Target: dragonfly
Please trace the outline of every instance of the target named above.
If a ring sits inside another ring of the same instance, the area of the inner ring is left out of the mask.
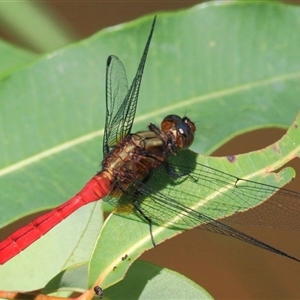
[[[215,217],[215,212],[230,209],[236,212],[242,212],[248,210],[250,199],[260,203],[261,199],[272,197],[272,202],[265,201],[263,208],[257,207],[249,210],[250,218],[241,219],[241,223],[293,229],[300,229],[300,222],[298,218],[300,211],[300,194],[274,186],[247,180],[231,175],[195,161],[191,164],[186,159],[177,164],[177,158],[184,154],[192,144],[196,130],[196,126],[188,117],[171,114],[163,119],[160,127],[150,123],[147,130],[131,133],[132,126],[134,121],[142,78],[147,56],[155,25],[155,17],[134,79],[129,89],[124,64],[114,55],[108,56],[106,68],[106,114],[103,144],[103,154],[102,169],[71,199],[18,230],[0,243],[0,264],[4,264],[25,249],[74,212],[86,204],[105,198],[111,204],[118,207],[128,207],[145,222],[149,223],[149,237],[155,246],[155,238],[152,231],[153,224],[165,224],[172,219],[179,228],[188,229],[199,226],[203,229],[234,238],[299,262],[300,260],[278,249],[223,223]],[[201,210],[201,206],[193,207],[188,199],[193,195],[197,197],[197,191],[205,191],[209,194],[216,196],[216,191],[220,191],[220,187],[225,185],[227,189],[221,192],[225,201],[205,201],[205,212]],[[162,178],[170,178],[172,184],[162,187]],[[189,193],[182,191],[180,186],[182,182],[189,185]],[[278,218],[273,216],[279,216],[279,224],[273,224]]]

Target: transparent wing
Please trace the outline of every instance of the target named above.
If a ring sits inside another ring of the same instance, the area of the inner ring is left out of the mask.
[[[125,100],[125,98],[128,92],[128,83],[125,69],[123,63],[116,56],[110,55],[107,60],[106,75],[106,116],[104,136],[103,147],[103,151],[104,155],[109,151],[110,147],[116,144],[117,140],[117,136],[119,135],[123,125],[126,121],[124,116],[121,111],[122,104]]]
[[[219,221],[228,215],[231,221],[251,225],[258,225],[275,228],[300,230],[300,193],[252,181],[244,180],[198,163],[195,168],[184,165],[171,165],[172,175],[164,166],[157,169],[146,183],[136,181],[119,199],[120,213],[132,210],[133,202],[138,206],[146,218],[158,225],[187,229],[199,226],[202,229],[232,237],[278,254],[297,260],[289,255],[271,246]],[[251,208],[255,202],[257,207]]]
[[[106,78],[106,119],[104,135],[103,150],[104,158],[111,148],[123,139],[126,135],[130,133],[135,116],[138,99],[139,91],[147,55],[154,29],[156,18],[156,16],[153,21],[150,33],[140,61],[138,69],[134,79],[128,91],[127,79],[125,69],[121,61],[115,56],[110,56],[107,61]]]
[[[209,218],[215,220],[228,217],[226,220],[237,223],[281,229],[296,230],[300,230],[300,194],[286,189],[257,182],[245,180],[199,163],[196,163],[195,169],[188,166],[175,164],[172,168],[176,170],[177,174],[189,174],[187,175],[180,175],[179,177],[170,179],[170,183],[161,188],[164,197],[160,197],[160,202],[166,202],[168,207],[171,207],[174,202],[184,206],[205,214]],[[170,176],[165,168],[160,168],[157,174],[154,172],[147,189],[148,190],[152,187],[156,188],[162,185],[161,181],[162,176]]]

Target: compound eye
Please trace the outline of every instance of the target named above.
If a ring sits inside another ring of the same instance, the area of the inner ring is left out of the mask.
[[[194,138],[194,133],[196,130],[196,128],[194,124],[190,119],[186,117],[182,118],[177,115],[169,115],[164,118],[164,119],[161,124],[161,130],[166,134],[170,134],[174,138],[173,140],[177,147],[181,149],[186,149],[190,147],[193,142]]]
[[[181,119],[181,122],[178,122],[177,125],[177,137],[176,142],[177,140],[177,146],[182,149],[186,149],[190,147],[194,140],[194,133],[196,129],[194,123],[189,120],[189,119],[185,117]]]
[[[161,123],[161,128],[164,133],[170,132],[171,131],[175,133],[176,133],[177,129],[177,124],[182,121],[182,117],[181,119],[178,115],[169,115],[165,117]]]

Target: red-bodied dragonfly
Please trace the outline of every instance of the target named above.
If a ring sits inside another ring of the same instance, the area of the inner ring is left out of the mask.
[[[114,205],[131,205],[136,213],[149,224],[151,241],[155,246],[155,240],[152,234],[152,224],[164,224],[173,218],[180,227],[189,228],[198,226],[209,231],[229,236],[295,260],[300,261],[292,256],[216,220],[213,212],[226,209],[226,205],[231,205],[237,212],[249,209],[247,203],[248,199],[259,201],[263,198],[267,198],[274,194],[272,202],[267,208],[259,210],[252,209],[252,220],[245,222],[273,227],[274,214],[280,215],[280,219],[283,223],[282,227],[287,227],[299,229],[298,216],[300,212],[300,194],[273,186],[245,180],[239,178],[195,162],[193,166],[186,164],[180,166],[176,164],[176,159],[170,159],[189,147],[194,140],[195,124],[188,118],[175,115],[169,115],[163,119],[160,128],[150,123],[147,131],[143,131],[132,134],[131,130],[135,115],[143,72],[155,24],[154,19],[148,39],[141,58],[137,72],[129,89],[124,66],[116,56],[110,56],[107,61],[106,74],[106,116],[103,147],[104,158],[102,164],[102,170],[91,179],[78,194],[65,203],[39,218],[17,231],[0,243],[0,264],[3,264],[18,254],[79,208],[87,204],[105,197]],[[186,195],[180,188],[180,184],[173,184],[161,190],[154,189],[162,182],[157,182],[151,185],[151,176],[158,171],[162,177],[169,177],[177,183],[181,181],[188,181],[190,186],[189,198],[197,190],[202,189],[216,195],[220,185],[226,185],[228,190],[223,192],[226,202],[207,201],[205,213],[190,207]]]

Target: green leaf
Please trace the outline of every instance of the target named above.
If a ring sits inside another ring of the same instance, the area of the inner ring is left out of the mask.
[[[45,294],[56,292],[60,290],[75,291],[79,291],[83,292],[88,288],[87,284],[88,272],[88,263],[83,263],[78,265],[74,265],[66,269],[61,272],[48,282],[46,286],[43,288],[42,293]]]
[[[217,5],[212,3],[185,11],[159,15],[146,66],[134,130],[145,128],[149,121],[159,123],[162,117],[167,113],[187,114],[197,122],[198,130],[193,148],[198,153],[210,152],[223,142],[233,136],[254,128],[270,126],[289,126],[300,107],[298,96],[300,89],[298,83],[300,64],[297,53],[300,40],[294,30],[300,17],[300,10],[296,7],[276,3],[230,4]],[[1,166],[1,192],[4,214],[0,214],[0,224],[3,226],[27,214],[53,207],[71,197],[97,171],[101,156],[102,130],[104,125],[105,61],[108,55],[114,53],[124,62],[129,78],[132,78],[137,67],[152,20],[152,16],[116,28],[103,31],[89,39],[52,53],[13,73],[0,85],[1,113],[1,138],[4,146],[0,148]],[[272,13],[276,13],[276,18],[268,18]],[[249,47],[249,39],[255,48]]]
[[[136,261],[133,264],[124,280],[118,284],[104,291],[104,295],[103,299],[167,299],[176,297],[176,299],[213,299],[204,289],[185,277],[173,271],[163,268],[154,265],[143,261]],[[82,264],[68,269],[59,274],[43,289],[43,293],[49,293],[55,291],[84,291],[88,288],[87,284],[88,268],[87,264]]]
[[[297,29],[300,23],[300,11],[298,7],[269,2],[211,2],[181,12],[159,14],[144,73],[134,130],[145,129],[150,121],[158,124],[166,114],[175,113],[181,115],[187,114],[197,125],[198,129],[192,149],[198,153],[209,153],[234,136],[255,128],[276,126],[287,127],[300,109],[300,89],[299,85],[300,69],[299,47],[300,39]],[[149,31],[153,16],[149,16],[130,23],[102,31],[90,38],[41,57],[15,70],[11,69],[0,73],[0,106],[0,139],[2,143],[0,149],[0,227],[4,226],[28,214],[54,207],[70,198],[98,171],[101,154],[105,107],[105,62],[108,55],[115,54],[123,61],[130,82],[134,75]],[[36,258],[40,253],[43,259],[32,259],[32,255],[26,256],[35,245],[24,251],[18,263],[12,263],[18,258],[11,260],[10,273],[5,265],[0,267],[1,288],[10,288],[9,282],[4,284],[3,278],[14,278],[14,283],[21,289],[25,290],[42,287],[53,276],[66,267],[65,260],[60,257],[64,250],[46,250],[53,241],[49,233],[36,243],[42,243],[35,250]],[[111,261],[105,256],[108,252],[98,253],[105,258],[104,264],[106,287],[121,279],[129,265],[120,267],[120,274],[112,278],[106,266],[117,266],[126,253],[122,249],[131,249],[132,259],[151,246],[148,224],[140,222],[130,222],[134,236],[127,236],[128,223],[122,217],[115,217],[120,223],[111,233],[111,239],[104,246],[115,252]],[[65,236],[75,236],[70,228],[64,230],[65,220],[61,225],[61,235],[56,245],[62,245]],[[90,283],[99,276],[100,269],[95,269],[99,262],[93,260]],[[254,174],[253,161],[245,159],[245,173]],[[72,221],[75,225],[87,218],[81,209]],[[41,265],[47,270],[49,264],[57,264],[51,273],[41,276]],[[218,168],[220,161],[204,157],[201,161]],[[155,238],[161,240],[171,235],[163,229],[160,237],[156,227]],[[144,240],[136,251],[132,246],[142,235]],[[35,269],[40,279],[26,275],[31,268]],[[225,169],[235,175],[241,175],[238,170]],[[111,244],[117,245],[112,239],[121,237],[116,249]],[[123,248],[121,241],[132,240],[131,247],[126,241]],[[51,255],[52,259],[46,260],[44,256]],[[74,260],[74,264],[83,260]],[[138,224],[136,231],[133,224]],[[88,233],[84,228],[81,233]],[[17,269],[19,278],[15,277]]]
[[[213,299],[204,289],[185,277],[173,271],[163,268],[141,261],[136,261],[130,269],[125,279],[118,284],[104,291],[104,298],[111,299],[189,299]]]
[[[300,156],[300,112],[298,118],[292,125],[286,135],[276,143],[262,150],[236,156],[234,162],[226,157],[220,158],[206,157],[201,155],[197,155],[189,150],[183,151],[176,157],[171,159],[176,165],[183,166],[183,174],[189,170],[189,176],[183,176],[175,180],[162,175],[159,171],[155,172],[147,184],[152,188],[161,192],[157,196],[146,198],[140,204],[140,209],[154,221],[152,232],[155,243],[157,244],[180,233],[185,229],[198,226],[209,221],[194,211],[196,211],[215,220],[221,219],[236,213],[245,211],[262,203],[277,191],[269,186],[281,187],[295,177],[294,169],[286,168],[278,172],[277,170],[296,157]],[[134,260],[147,250],[153,247],[150,236],[149,225],[139,214],[123,215],[122,209],[106,221],[102,229],[91,261],[90,274],[90,285],[98,285],[105,288],[121,280]],[[237,177],[269,185],[267,190],[242,180],[238,182],[235,176],[230,177],[221,172],[228,174],[233,174]],[[296,211],[284,211],[296,219]],[[184,210],[180,204],[190,207]],[[122,257],[128,257],[124,263]],[[273,215],[269,216],[271,226],[271,222]],[[177,210],[175,204],[180,205]]]
[[[62,270],[79,262],[88,261],[94,246],[95,240],[99,233],[103,220],[101,206],[101,202],[94,204],[90,204],[77,211],[64,221],[59,224],[49,232],[13,259],[0,267],[0,288],[8,290],[33,290],[41,288],[52,278]],[[30,276],[26,275],[30,271]]]
[[[20,65],[28,62],[32,60],[36,57],[36,55],[27,51],[20,49],[1,40],[0,41],[0,70],[1,78],[5,77],[5,71],[11,69],[9,68],[14,68]]]

